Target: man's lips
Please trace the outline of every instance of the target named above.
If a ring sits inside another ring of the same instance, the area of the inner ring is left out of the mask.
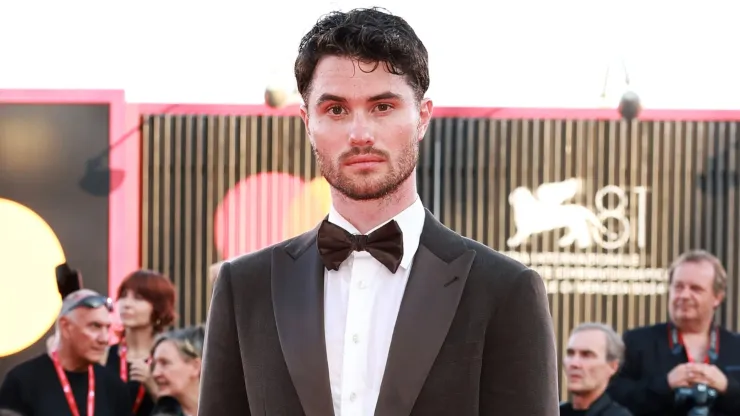
[[[347,159],[344,164],[348,166],[364,164],[382,163],[384,160],[382,157],[373,155],[361,155],[357,156],[353,156]]]

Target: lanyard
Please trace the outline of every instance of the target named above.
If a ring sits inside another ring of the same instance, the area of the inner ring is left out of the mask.
[[[124,382],[128,382],[127,359],[127,346],[124,338],[122,338],[119,344],[120,373],[120,377]],[[143,384],[140,384],[135,401],[133,406],[132,413],[136,414],[143,401],[145,394],[145,389]]]
[[[53,363],[62,387],[71,412],[73,416],[80,416],[79,410],[76,402],[69,382],[59,360],[57,351],[53,351],[51,355]],[[93,366],[89,364],[88,369],[88,383],[87,406],[87,416],[93,416],[95,404],[95,380]]]
[[[714,327],[710,332],[710,340],[708,350],[704,360],[704,364],[711,364],[717,360],[719,351],[718,327]],[[675,326],[671,326],[671,348],[673,348],[675,353],[675,348],[682,348],[686,354],[689,363],[694,363],[695,360],[690,351],[685,346],[682,335]],[[678,353],[680,353],[679,349]]]

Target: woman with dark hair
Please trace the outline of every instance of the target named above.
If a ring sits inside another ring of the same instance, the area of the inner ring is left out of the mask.
[[[153,362],[152,367],[153,378],[159,389],[159,398],[152,415],[196,416],[197,412],[202,355],[205,332],[204,326],[200,325],[163,333],[155,342],[152,351]]]
[[[123,332],[119,343],[110,347],[105,366],[121,376],[122,380],[128,383],[133,404],[132,414],[136,416],[149,416],[154,408],[154,401],[157,396],[157,387],[151,375],[150,356],[155,338],[172,324],[174,319],[175,288],[171,281],[165,276],[156,272],[147,270],[137,270],[126,277],[119,287],[117,295],[117,307],[123,327]]]

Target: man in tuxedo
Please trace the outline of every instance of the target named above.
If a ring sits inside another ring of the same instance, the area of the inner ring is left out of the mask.
[[[332,13],[319,20],[302,40],[295,66],[296,83],[305,103],[300,111],[321,172],[331,186],[332,205],[327,218],[312,231],[268,248],[223,263],[216,281],[208,321],[202,372],[199,415],[418,416],[518,415],[554,416],[558,414],[556,351],[546,292],[541,278],[533,271],[479,243],[462,237],[439,223],[418,199],[415,174],[419,148],[432,116],[433,102],[425,96],[429,83],[427,50],[406,21],[375,8]]]

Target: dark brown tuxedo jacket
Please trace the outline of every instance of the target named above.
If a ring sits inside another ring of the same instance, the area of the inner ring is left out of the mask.
[[[464,238],[445,227],[427,211],[424,227],[396,324],[375,414],[379,416],[557,416],[559,411],[556,351],[553,330],[544,283],[535,272],[477,242]],[[333,409],[324,336],[324,268],[315,242],[318,228],[280,244],[224,263],[216,281],[208,319],[201,379],[199,416],[333,416]]]

